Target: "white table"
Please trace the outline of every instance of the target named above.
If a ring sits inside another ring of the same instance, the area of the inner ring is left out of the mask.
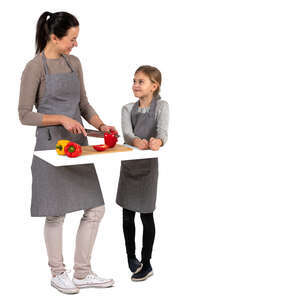
[[[56,150],[35,151],[34,155],[54,166],[59,167],[59,166],[78,165],[85,164],[96,163],[111,161],[131,160],[138,159],[152,158],[157,157],[163,152],[162,147],[159,151],[145,150],[139,150],[138,148],[125,144],[123,145],[134,149],[131,151],[111,153],[103,153],[80,156],[75,158],[70,158],[66,156],[60,155],[57,154]]]

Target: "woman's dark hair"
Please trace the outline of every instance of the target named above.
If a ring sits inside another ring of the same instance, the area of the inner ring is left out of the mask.
[[[47,43],[50,39],[50,34],[55,34],[59,39],[65,36],[70,28],[73,27],[79,26],[79,22],[73,15],[66,12],[61,12],[51,13],[46,10],[39,18],[36,28],[36,54],[37,54],[43,51]]]

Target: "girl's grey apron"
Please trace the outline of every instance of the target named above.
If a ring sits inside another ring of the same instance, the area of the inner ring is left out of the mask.
[[[61,216],[69,212],[96,207],[104,204],[102,193],[94,165],[88,164],[75,166],[55,167],[33,155],[32,167],[32,193],[31,216]],[[68,73],[49,74],[45,55],[42,53],[43,64],[45,72],[46,85],[45,94],[40,103],[37,109],[38,112],[46,114],[62,114],[76,120],[82,124],[79,106],[80,98],[80,82],[76,73],[65,56],[63,56],[67,64],[72,71]],[[66,130],[62,125],[53,126],[37,127],[36,136],[36,143],[35,150],[51,150],[56,148],[57,139],[67,139],[82,145],[87,145],[87,138],[81,134],[75,135]]]
[[[143,159],[123,161],[121,163],[121,168],[116,202],[120,206],[129,210],[144,213],[152,213],[155,209],[157,192],[158,170],[158,158],[152,158],[150,159]],[[157,122],[155,118],[155,113],[157,101],[161,98],[159,96],[151,101],[151,103],[149,112],[143,113],[138,111],[139,101],[136,102],[133,107],[131,113],[131,118],[134,134],[142,139],[146,139],[148,140],[152,137],[156,137],[157,131]]]

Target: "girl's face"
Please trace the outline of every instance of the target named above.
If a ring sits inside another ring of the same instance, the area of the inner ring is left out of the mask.
[[[133,87],[132,85],[133,92],[135,97],[142,98],[147,97],[154,94],[152,93],[157,89],[158,85],[157,84],[152,82],[149,77],[142,72],[137,72],[134,77],[133,82]]]
[[[73,47],[78,46],[77,42],[77,38],[79,33],[79,26],[75,26],[77,27],[72,27],[68,30],[66,35],[60,39],[53,34],[52,36],[51,34],[51,39],[55,44],[59,53],[62,54],[70,54],[71,51]]]

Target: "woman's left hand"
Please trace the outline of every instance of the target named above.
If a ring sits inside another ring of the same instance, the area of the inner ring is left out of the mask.
[[[114,126],[105,125],[101,125],[103,126],[100,126],[99,130],[103,131],[104,132],[115,131],[117,135],[118,133],[118,132]]]
[[[162,140],[160,139],[155,138],[151,137],[149,141],[149,148],[154,151],[155,151],[159,150],[162,145]]]

